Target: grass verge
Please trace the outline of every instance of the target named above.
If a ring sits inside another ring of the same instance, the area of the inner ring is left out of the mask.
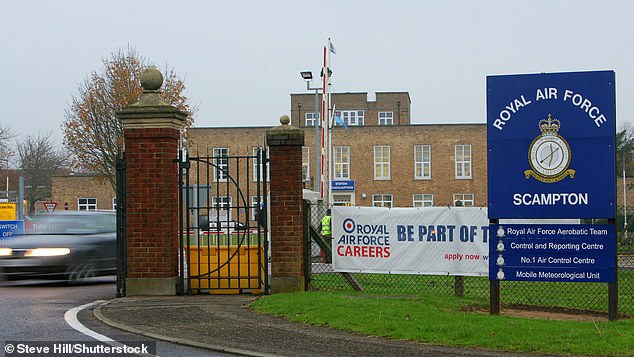
[[[548,307],[557,307],[582,310],[589,310],[608,313],[608,304],[607,283],[546,282],[503,281],[501,285],[501,298],[503,304],[512,304]],[[419,295],[421,294],[449,296],[455,296],[456,276],[386,274],[353,274],[366,293],[378,295],[411,294]],[[618,274],[619,302],[619,313],[634,316],[634,270],[621,269]],[[350,292],[354,291],[342,276],[336,273],[311,274],[311,286],[316,290]],[[488,300],[490,289],[488,277],[464,277],[463,290],[463,296],[476,299],[482,298]]]
[[[403,296],[374,295],[343,292],[301,292],[266,296],[254,302],[251,307],[259,312],[281,316],[293,321],[358,332],[363,334],[435,344],[472,348],[567,355],[602,356],[634,356],[634,320],[622,320],[610,322],[601,320],[585,321],[565,321],[490,315],[479,311],[488,308],[488,301],[481,299],[463,298],[423,294]]]

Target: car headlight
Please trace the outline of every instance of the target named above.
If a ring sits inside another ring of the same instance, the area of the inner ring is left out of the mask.
[[[72,251],[68,248],[37,248],[35,249],[30,249],[25,252],[24,256],[31,257],[42,257],[59,256],[68,255]]]
[[[12,249],[10,248],[0,248],[0,256],[11,256],[12,254]]]

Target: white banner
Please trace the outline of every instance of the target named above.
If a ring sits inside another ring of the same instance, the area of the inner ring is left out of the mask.
[[[488,276],[488,220],[486,208],[458,207],[392,208],[367,207],[332,207],[332,221],[333,239],[332,246],[334,271],[341,272],[388,273],[439,275]]]

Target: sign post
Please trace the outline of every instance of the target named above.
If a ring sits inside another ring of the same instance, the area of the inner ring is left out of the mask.
[[[616,254],[616,195],[615,150],[616,121],[615,114],[615,75],[613,71],[559,73],[491,76],[487,77],[488,211],[491,229],[490,250],[491,312],[499,311],[499,282],[505,280],[528,281],[587,281],[608,283],[612,292],[617,283]],[[542,225],[544,219],[597,219],[608,219],[608,225]],[[616,295],[610,293],[609,319],[616,319]],[[505,224],[504,219],[523,219],[535,224],[521,225]],[[497,297],[493,297],[493,290],[497,290]]]

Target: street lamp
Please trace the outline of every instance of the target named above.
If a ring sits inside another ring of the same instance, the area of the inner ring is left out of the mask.
[[[310,84],[313,78],[313,75],[311,71],[301,71],[300,74],[302,78],[306,81],[307,90],[315,90],[315,109],[313,119],[314,117],[315,135],[315,174],[314,172],[315,180],[315,184],[314,188],[318,190],[320,186],[320,176],[317,174],[320,173],[320,158],[318,154],[320,146],[319,137],[319,126],[317,116],[319,112],[318,108],[318,97],[319,91],[324,88],[318,87],[311,87]],[[301,118],[298,119],[301,121]]]

